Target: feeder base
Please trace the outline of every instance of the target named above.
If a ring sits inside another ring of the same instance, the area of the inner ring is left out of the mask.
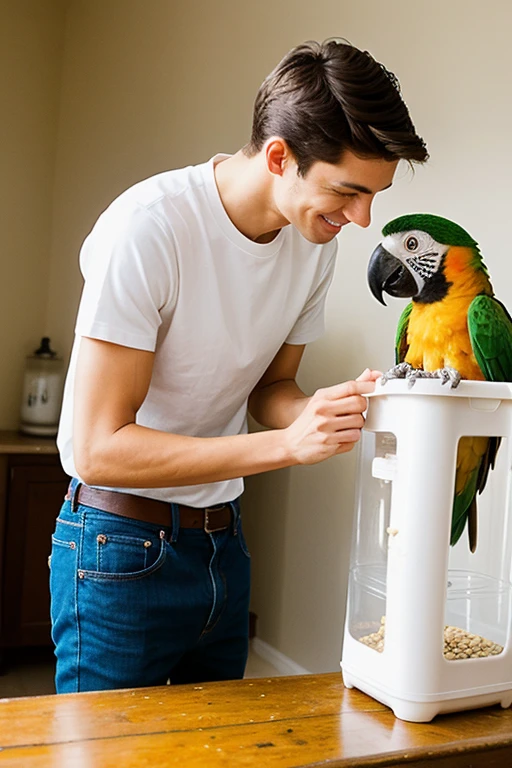
[[[390,708],[398,719],[410,722],[430,722],[436,715],[446,713],[475,709],[500,704],[503,709],[512,706],[512,690],[495,691],[490,693],[468,695],[455,698],[434,700],[422,701],[407,700],[379,688],[367,681],[361,679],[349,672],[344,668],[342,673],[344,685],[349,689],[354,687]]]

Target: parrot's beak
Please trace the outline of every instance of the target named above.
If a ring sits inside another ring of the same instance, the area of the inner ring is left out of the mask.
[[[375,298],[384,305],[383,291],[394,297],[403,298],[413,297],[418,293],[418,287],[412,275],[402,262],[387,251],[380,243],[372,254],[368,267],[367,278],[370,289]]]

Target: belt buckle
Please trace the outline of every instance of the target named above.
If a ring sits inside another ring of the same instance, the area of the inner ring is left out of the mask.
[[[229,525],[222,525],[215,527],[211,526],[210,521],[210,514],[226,507],[228,505],[222,505],[215,507],[206,507],[204,510],[204,523],[203,527],[205,532],[209,534],[227,529]]]

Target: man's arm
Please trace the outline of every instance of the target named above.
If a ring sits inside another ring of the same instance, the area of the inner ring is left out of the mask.
[[[85,482],[91,485],[150,488],[207,483],[249,475],[302,463],[314,463],[351,449],[360,436],[366,402],[363,396],[374,390],[374,381],[349,382],[318,391],[301,408],[303,395],[296,386],[297,397],[283,397],[289,401],[286,420],[292,419],[288,427],[244,435],[208,438],[201,438],[172,434],[137,425],[134,419],[148,392],[153,366],[153,353],[82,337],[76,372],[74,419],[74,452],[77,471]],[[278,411],[265,395],[266,404],[263,409],[270,414]],[[301,414],[293,420],[294,409]]]
[[[249,412],[256,421],[263,426],[274,428],[284,428],[290,425],[304,409],[309,399],[296,383],[295,379],[306,345],[290,345],[285,342],[249,397]]]

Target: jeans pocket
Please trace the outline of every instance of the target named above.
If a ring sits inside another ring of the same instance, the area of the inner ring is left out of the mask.
[[[52,546],[51,549],[51,553],[48,558],[48,565],[50,569],[55,550],[76,550],[77,544],[74,540],[68,541],[62,540],[53,535],[52,534],[51,541]]]
[[[78,569],[78,575],[79,579],[90,579],[98,581],[127,581],[145,578],[157,571],[163,566],[166,558],[166,542],[162,540],[158,549],[158,555],[156,561],[149,566],[139,570],[131,571],[120,570],[112,571]],[[127,567],[125,562],[117,562],[116,565],[120,568]]]
[[[51,633],[53,641],[57,643],[63,632],[67,631],[75,624],[76,612],[76,581],[78,554],[82,530],[82,525],[73,523],[69,523],[59,518],[56,524],[55,532],[52,536],[52,546],[49,560],[50,570],[50,584],[51,604],[50,608],[52,625]]]
[[[105,573],[132,573],[145,570],[153,564],[154,543],[151,538],[101,533],[96,537],[98,571]]]
[[[155,528],[133,521],[115,518],[110,513],[95,513],[91,515],[86,513],[84,517],[84,536],[78,575],[79,579],[126,580],[139,579],[149,575],[159,569],[166,560],[166,541]]]
[[[59,517],[56,522],[56,526],[55,531],[51,538],[52,547],[49,560],[49,564],[52,562],[53,558],[67,551],[75,552],[72,559],[76,561],[76,551],[80,542],[82,527],[81,523],[71,523]]]

